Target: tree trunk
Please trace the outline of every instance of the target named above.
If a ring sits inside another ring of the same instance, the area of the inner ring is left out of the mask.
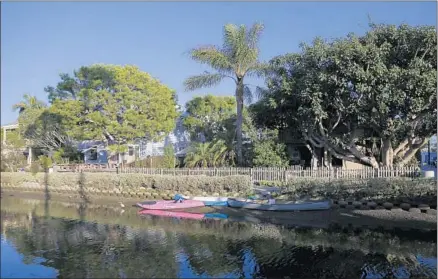
[[[391,140],[392,139],[386,138],[384,139],[382,139],[382,162],[383,166],[388,167],[392,167],[393,165],[393,154],[394,154],[392,145]]]
[[[244,86],[243,83],[243,79],[239,78],[237,82],[237,86],[235,95],[236,99],[237,109],[236,130],[236,135],[237,147],[236,145],[237,165],[242,167],[243,163],[242,140],[242,134],[243,112],[243,90]]]
[[[316,150],[316,148],[308,144],[306,144],[307,149],[310,151],[311,155],[310,166],[312,169],[316,169],[318,166],[318,158],[315,148]]]
[[[416,152],[421,149],[429,142],[430,138],[425,138],[421,140],[420,143],[413,145],[410,146],[408,150],[404,153],[397,165],[401,167],[405,165],[411,160],[414,155],[415,157]]]

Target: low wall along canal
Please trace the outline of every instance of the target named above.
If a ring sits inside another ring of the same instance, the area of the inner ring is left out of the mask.
[[[107,197],[116,197],[120,199],[170,199],[178,193],[190,196],[218,196],[245,197],[253,193],[253,186],[249,176],[241,175],[218,177],[195,175],[197,176],[163,176],[139,174],[89,173],[39,173],[34,175],[30,173],[1,173],[1,189],[7,191],[64,195],[91,201],[95,199]],[[403,209],[426,213],[436,213],[436,198],[437,186],[435,178],[379,178],[350,180],[303,179],[297,178],[281,186],[283,194],[276,198],[287,199],[301,197],[323,199],[332,199],[334,207]]]

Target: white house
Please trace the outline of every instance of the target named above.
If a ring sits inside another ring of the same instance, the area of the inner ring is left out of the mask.
[[[169,145],[173,146],[175,154],[178,156],[184,156],[185,154],[184,150],[186,150],[190,143],[190,137],[188,133],[185,129],[183,125],[183,117],[177,118],[175,130],[160,141],[149,141],[142,139],[137,140],[136,143],[138,145],[139,153],[139,159],[144,159],[150,156],[162,156],[164,153],[164,147]]]
[[[19,127],[19,126],[18,122],[13,122],[15,123],[8,124],[1,126],[2,132],[3,132],[3,136],[2,141],[4,145],[6,144],[7,134],[10,132],[16,131]],[[26,157],[27,159],[27,163],[30,165],[32,163],[33,157],[33,153],[34,153],[31,147],[25,147],[27,148],[23,148],[23,153]],[[7,149],[3,150],[1,151],[7,151],[5,150]]]
[[[118,163],[122,163],[126,164],[135,161],[135,150],[138,146],[134,144],[128,144],[128,152],[124,152],[118,155],[116,154],[110,155],[110,153],[108,152],[106,143],[102,141],[88,140],[78,142],[77,149],[84,154],[84,164],[104,164],[117,165]]]
[[[106,145],[103,141],[98,141],[88,140],[80,142],[77,145],[78,150],[84,154],[84,162],[87,164],[108,164],[113,165],[119,163],[130,163],[135,161],[137,159],[144,159],[150,156],[162,156],[164,153],[164,146],[172,145],[175,153],[177,157],[184,157],[187,149],[190,143],[190,136],[183,126],[183,117],[177,118],[175,129],[160,141],[149,141],[145,139],[137,139],[134,144],[128,144],[128,152],[122,153],[120,155],[120,162],[118,156],[116,155],[109,156]]]

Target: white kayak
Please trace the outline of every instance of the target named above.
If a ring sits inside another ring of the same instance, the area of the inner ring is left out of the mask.
[[[227,200],[228,202],[228,197],[197,197],[181,196],[185,199],[189,200],[202,201],[207,206],[226,206],[228,205]]]
[[[309,201],[301,202],[289,201],[278,203],[279,202],[261,203],[255,202],[251,200],[241,199],[236,199],[228,198],[228,205],[229,207],[249,209],[257,210],[270,211],[300,211],[323,210],[328,210],[331,206],[330,201]]]

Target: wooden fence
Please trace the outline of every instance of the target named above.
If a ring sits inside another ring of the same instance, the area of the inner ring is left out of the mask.
[[[311,178],[334,179],[357,179],[380,178],[405,177],[418,177],[420,174],[420,170],[414,167],[396,168],[382,168],[376,169],[370,168],[354,169],[332,168],[322,168],[314,169],[297,167],[281,168],[176,168],[172,169],[154,168],[141,168],[129,167],[111,168],[106,165],[62,165],[55,168],[56,172],[103,172],[126,173],[140,173],[148,175],[170,175],[175,176],[198,175],[215,176],[217,177],[239,175],[249,175],[253,181],[257,182],[262,181],[271,181],[286,182],[298,178]]]

